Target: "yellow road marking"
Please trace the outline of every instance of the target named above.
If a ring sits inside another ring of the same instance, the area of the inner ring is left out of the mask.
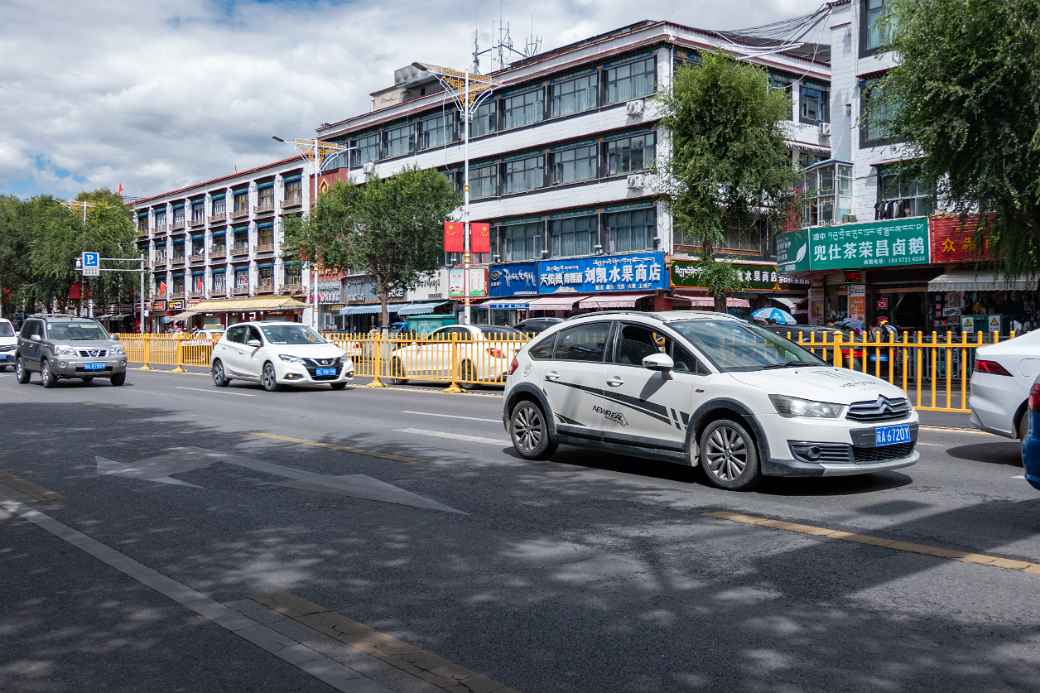
[[[375,451],[332,443],[328,443],[278,434],[258,431],[249,434],[255,437],[309,447],[313,447],[357,454],[409,464],[419,460],[395,454]]]
[[[824,538],[876,546],[899,551],[919,554],[961,562],[988,566],[1040,575],[1040,563],[1012,559],[994,555],[971,552],[879,537],[841,530],[837,530],[757,516],[725,511],[705,512],[706,516],[758,527],[764,527]]]
[[[379,659],[389,665],[442,690],[461,693],[465,691],[483,693],[519,693],[516,690],[413,645],[290,593],[281,592],[255,595],[255,600],[271,610],[343,643],[355,650]]]
[[[6,471],[0,471],[0,484],[16,492],[29,497],[36,501],[45,502],[59,502],[63,500],[62,494],[42,487],[32,482],[16,476]]]

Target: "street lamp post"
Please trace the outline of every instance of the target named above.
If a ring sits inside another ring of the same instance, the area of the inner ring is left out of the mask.
[[[463,279],[464,309],[463,324],[471,324],[470,270],[471,258],[469,160],[469,148],[470,122],[475,111],[491,94],[495,87],[500,85],[484,75],[466,70],[460,70],[415,62],[413,66],[434,76],[447,92],[451,94],[459,110],[463,123],[463,171],[464,175],[462,220],[464,228]]]
[[[318,178],[323,166],[322,156],[326,162],[336,155],[344,152],[349,156],[350,151],[359,149],[355,146],[346,146],[333,142],[326,141],[315,138],[298,138],[287,140],[277,136],[271,136],[276,141],[295,145],[305,161],[310,156],[313,162],[314,197],[311,205],[315,207],[319,193]],[[321,328],[318,322],[319,302],[318,273],[317,258],[311,264],[312,289],[311,293],[312,307],[312,326],[316,329]]]

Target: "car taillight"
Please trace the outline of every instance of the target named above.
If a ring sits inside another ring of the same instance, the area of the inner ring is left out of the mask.
[[[508,374],[511,375],[515,373],[519,365],[517,357],[514,355],[511,362],[509,372]]]
[[[495,347],[489,347],[486,352],[493,358],[505,358],[504,353],[499,349]]]
[[[1011,373],[1006,370],[1001,364],[995,361],[980,359],[975,361],[975,370],[978,372],[994,375],[1007,376],[1011,376]]]
[[[1040,412],[1040,382],[1034,383],[1030,391],[1028,399],[1028,406],[1031,411]]]

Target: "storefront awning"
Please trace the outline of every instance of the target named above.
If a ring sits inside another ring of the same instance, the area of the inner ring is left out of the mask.
[[[1012,279],[996,275],[992,272],[982,272],[962,271],[944,274],[929,281],[928,286],[928,292],[965,291],[1033,291],[1037,289],[1038,277],[1020,277]]]
[[[578,305],[579,309],[631,308],[634,308],[638,300],[652,296],[653,294],[642,293],[640,294],[613,294],[592,296],[582,299]]]
[[[185,311],[174,315],[171,319],[172,322],[177,322],[186,321],[193,317],[193,316],[197,315],[197,311]]]
[[[533,311],[569,311],[573,309],[575,303],[587,296],[575,294],[568,295],[562,295],[548,296],[532,300],[528,304],[527,309]]]
[[[696,307],[706,307],[713,308],[715,304],[712,296],[691,296],[685,295],[680,297],[689,301],[691,306]],[[750,308],[749,300],[737,298],[726,298],[726,304],[728,308]]]
[[[433,313],[435,309],[449,303],[448,301],[437,301],[439,302],[416,303],[401,307],[396,312],[400,317],[409,316],[429,314]]]
[[[290,297],[271,296],[237,299],[211,300],[203,301],[193,306],[193,313],[259,312],[270,311],[302,310],[308,307],[308,305]]]
[[[496,310],[527,310],[529,306],[530,300],[515,299],[513,300],[493,300],[485,302],[476,306],[483,309]]]
[[[366,305],[346,306],[339,311],[339,315],[342,316],[371,315],[380,313],[381,308],[379,304],[370,304]],[[394,313],[392,305],[390,311]]]

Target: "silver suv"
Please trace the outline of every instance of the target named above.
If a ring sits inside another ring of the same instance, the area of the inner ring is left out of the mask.
[[[16,377],[19,384],[29,383],[33,371],[40,372],[43,387],[54,387],[60,379],[75,378],[89,384],[95,377],[108,378],[113,386],[123,386],[126,376],[127,357],[123,348],[96,320],[65,315],[33,315],[26,319],[18,336],[16,359]]]

